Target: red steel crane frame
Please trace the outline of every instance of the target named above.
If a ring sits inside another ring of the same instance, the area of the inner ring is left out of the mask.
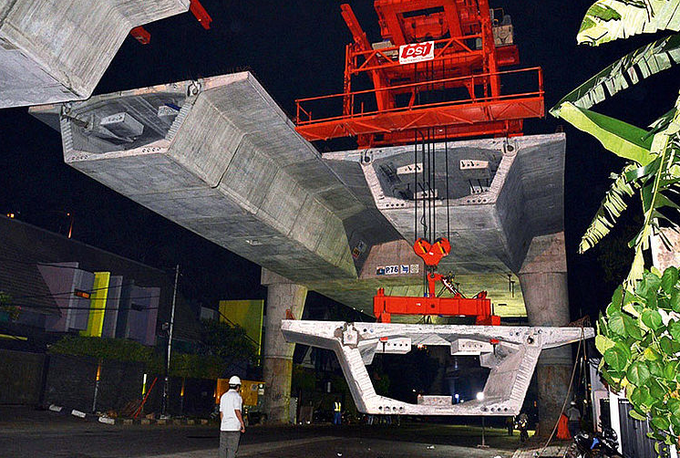
[[[356,136],[361,148],[414,142],[413,130],[433,128],[435,140],[446,138],[497,135],[522,135],[523,119],[545,116],[543,78],[540,67],[502,72],[499,68],[520,63],[515,44],[497,46],[494,37],[494,26],[487,0],[376,0],[374,4],[379,19],[383,41],[376,46],[371,44],[349,5],[341,5],[342,15],[355,41],[346,47],[343,93],[297,100],[297,131],[310,141]],[[432,43],[434,51],[428,61],[404,63],[397,57],[404,46],[422,42]],[[532,89],[501,93],[501,78],[530,78]],[[355,78],[367,75],[374,88],[369,90],[353,91]],[[330,106],[342,106],[342,115],[327,115]],[[466,96],[446,94],[460,88]],[[313,113],[320,107],[322,117],[313,117]],[[441,100],[426,99],[436,93]]]

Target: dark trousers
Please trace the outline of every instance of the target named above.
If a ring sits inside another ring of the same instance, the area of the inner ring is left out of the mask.
[[[571,436],[573,437],[579,432],[580,428],[580,423],[577,419],[577,421],[569,421],[568,424],[568,429]]]
[[[338,425],[340,425],[342,420],[341,417],[341,412],[334,412],[334,415],[333,424]]]
[[[220,442],[218,454],[218,458],[235,458],[239,446],[240,436],[241,435],[240,431],[220,431]]]

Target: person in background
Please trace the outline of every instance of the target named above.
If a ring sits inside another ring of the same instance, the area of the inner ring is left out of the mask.
[[[528,430],[529,416],[523,411],[516,419],[517,424],[516,425],[516,429],[518,429],[520,433],[520,442],[523,443],[529,440]]]
[[[342,421],[342,405],[339,399],[340,398],[336,398],[334,404],[334,409],[333,424],[336,425],[341,425]]]
[[[571,436],[573,437],[580,431],[580,426],[581,414],[577,406],[575,401],[572,401],[569,409],[565,413],[568,419],[568,429]]]
[[[508,436],[512,436],[514,431],[514,424],[515,422],[513,417],[507,417],[505,422],[507,430]]]
[[[229,390],[220,397],[220,416],[221,420],[220,433],[220,442],[218,454],[218,458],[235,458],[239,445],[240,439],[240,435],[245,432],[245,426],[242,414],[242,398],[239,393],[241,386],[241,382],[240,378],[236,376],[232,376],[229,380]]]

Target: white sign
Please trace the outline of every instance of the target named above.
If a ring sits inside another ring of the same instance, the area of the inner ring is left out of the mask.
[[[385,266],[385,275],[394,275],[399,274],[400,270],[400,266],[398,265],[393,265],[389,266]]]
[[[427,61],[434,59],[434,41],[404,45],[400,46],[399,55],[399,62],[401,65]]]

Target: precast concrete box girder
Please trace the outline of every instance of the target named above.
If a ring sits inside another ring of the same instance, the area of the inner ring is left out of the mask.
[[[281,329],[286,340],[333,351],[337,356],[356,405],[361,412],[371,414],[422,415],[467,415],[510,416],[519,414],[535,368],[542,350],[553,348],[594,337],[593,328],[557,327],[431,325],[386,323],[356,323],[316,321],[283,320]],[[438,346],[450,346],[452,354],[479,355],[481,365],[491,370],[483,390],[483,399],[453,405],[449,396],[448,402],[439,402],[433,405],[412,404],[381,396],[376,393],[366,367],[371,363],[376,353],[406,354],[417,345]],[[491,339],[498,343],[491,346]]]
[[[565,151],[565,134],[555,134],[498,139],[486,139],[437,143],[432,146],[432,160],[434,180],[428,179],[436,196],[434,204],[434,221],[427,222],[436,226],[436,237],[450,235],[451,253],[440,264],[440,271],[455,267],[456,273],[519,272],[530,243],[534,237],[563,231],[563,174]],[[323,154],[326,160],[353,162],[361,169],[375,205],[405,240],[410,241],[423,234],[424,229],[419,219],[423,217],[422,200],[412,191],[424,181],[422,159],[415,154],[415,146],[398,146],[369,150],[337,152]]]
[[[413,147],[405,146],[321,154],[308,142],[298,135],[289,119],[250,73],[240,73],[95,96],[85,102],[31,107],[30,113],[62,133],[65,162],[96,180],[182,226],[282,276],[367,313],[371,313],[373,294],[382,286],[389,295],[421,295],[423,265],[410,246],[414,236],[415,205],[405,192],[413,177]],[[440,265],[440,272],[453,271],[465,295],[488,289],[500,316],[526,316],[517,274],[533,238],[563,230],[563,181],[565,138],[563,134],[510,138],[459,141],[433,145],[436,165],[435,186],[440,196],[436,204],[437,236],[445,235],[450,221],[452,253]],[[445,148],[449,158],[449,222],[446,218],[445,179]],[[379,275],[387,266],[399,266],[399,275]]]
[[[65,162],[96,180],[169,219],[222,246],[287,278],[300,283],[331,278],[358,278],[342,217],[350,217],[365,210],[365,206],[345,187],[312,146],[295,132],[292,124],[250,73],[243,73],[171,84],[101,96],[64,106],[33,107],[30,113],[53,126],[57,119],[62,134]],[[138,136],[125,136],[120,133],[139,131],[138,123],[143,127]]]
[[[120,47],[132,28],[185,12],[189,9],[191,0],[0,0],[0,108],[34,105],[85,99],[90,96]]]

